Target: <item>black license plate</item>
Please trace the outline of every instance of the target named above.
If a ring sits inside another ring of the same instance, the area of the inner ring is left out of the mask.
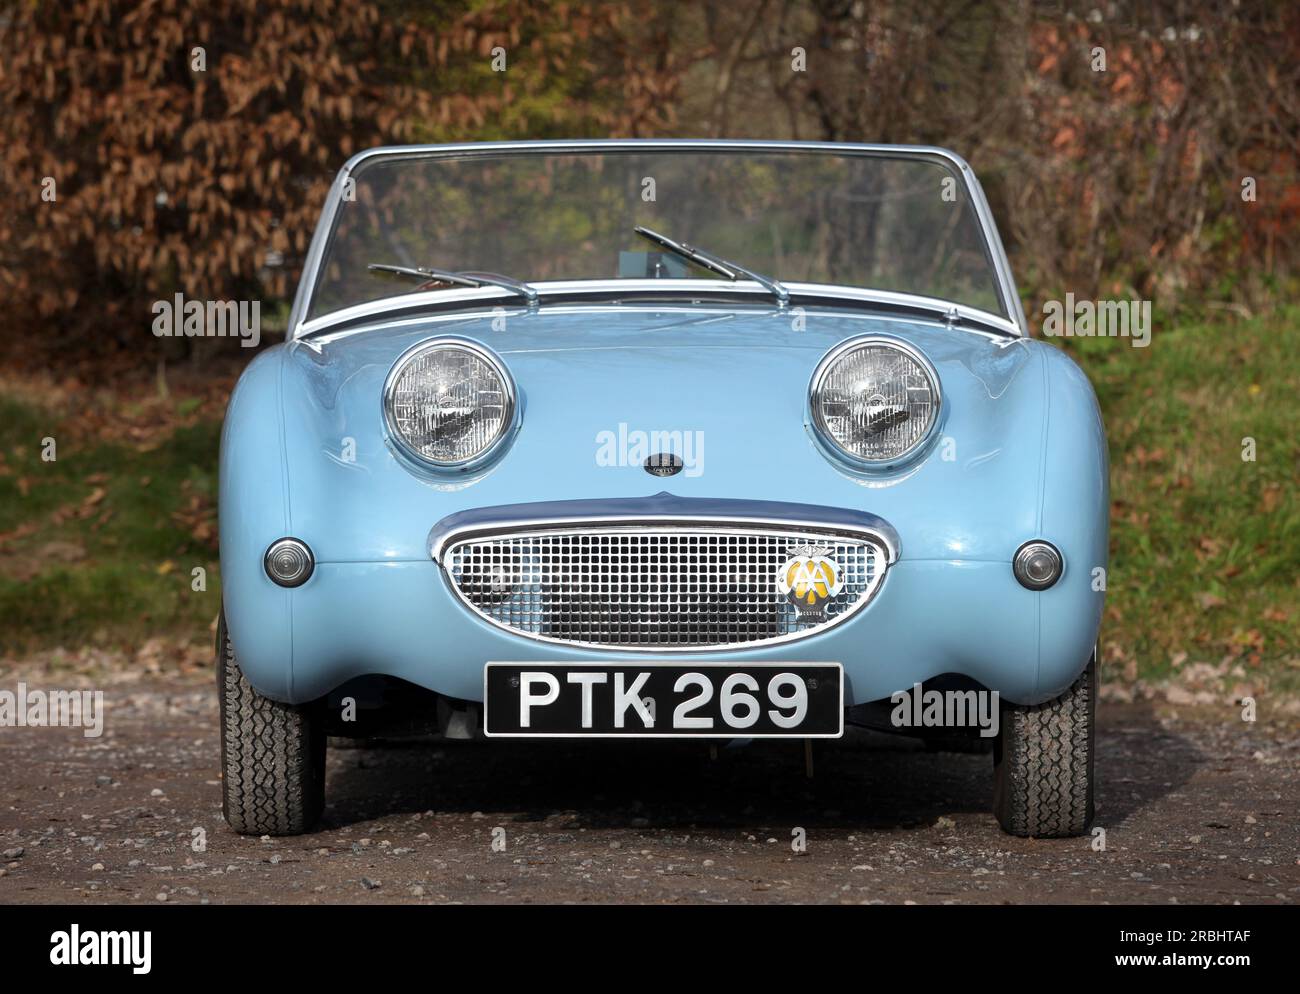
[[[742,665],[731,663],[652,663],[648,664],[594,663],[554,664],[488,662],[484,674],[484,729],[487,736],[538,737],[691,737],[714,738],[839,737],[843,730],[843,681],[840,663],[765,663]]]

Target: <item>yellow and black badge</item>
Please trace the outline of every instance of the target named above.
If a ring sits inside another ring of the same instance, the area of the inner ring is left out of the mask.
[[[780,566],[777,577],[777,588],[797,609],[800,621],[809,622],[825,620],[826,607],[831,599],[843,589],[843,579],[839,566],[829,557],[830,547],[802,546],[791,550],[791,558]]]

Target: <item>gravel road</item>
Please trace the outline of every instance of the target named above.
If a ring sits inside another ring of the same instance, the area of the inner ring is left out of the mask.
[[[241,838],[221,819],[216,697],[209,680],[196,675],[107,688],[108,717],[102,737],[88,738],[74,728],[0,728],[0,903],[283,902],[1024,903],[1300,903],[1300,733],[1293,719],[1244,723],[1236,710],[1171,712],[1133,704],[1104,704],[1099,734],[1098,818],[1102,839],[1020,840],[1000,833],[989,811],[993,780],[990,756],[928,752],[909,740],[863,732],[819,747],[808,779],[802,743],[761,743],[712,755],[704,744],[525,742],[421,743],[330,749],[325,819],[314,834],[293,839]]]

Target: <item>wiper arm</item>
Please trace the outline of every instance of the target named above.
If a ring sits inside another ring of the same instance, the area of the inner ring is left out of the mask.
[[[471,287],[475,287],[480,285],[477,281],[463,277],[456,273],[429,268],[419,268],[385,264],[370,264],[367,268],[372,271],[384,272],[418,278],[426,282],[441,282]]]
[[[718,274],[734,282],[741,275],[762,286],[777,299],[781,306],[785,306],[789,299],[789,291],[777,280],[757,273],[737,263],[719,257],[705,251],[677,241],[643,226],[636,226],[634,230],[636,234],[703,268]]]
[[[688,245],[676,241],[643,226],[635,226],[635,233],[683,258],[732,281],[736,280],[739,269],[699,251]]]
[[[497,274],[477,272],[457,272],[428,267],[412,267],[384,264],[369,264],[369,270],[413,277],[426,282],[440,282],[469,287],[494,286],[509,290],[525,297],[531,305],[537,303],[538,295],[536,289],[527,283]]]
[[[476,281],[480,285],[491,285],[507,289],[522,295],[531,303],[536,303],[538,299],[538,291],[528,283],[498,274],[474,271],[476,272],[462,272],[454,275]]]

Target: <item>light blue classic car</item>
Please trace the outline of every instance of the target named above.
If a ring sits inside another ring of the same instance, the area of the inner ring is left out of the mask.
[[[257,356],[230,399],[221,449],[220,525],[223,614],[218,637],[225,817],[240,833],[305,832],[323,812],[326,737],[389,731],[398,720],[449,737],[839,738],[849,723],[993,746],[996,818],[1014,835],[1078,835],[1093,817],[1095,670],[1108,544],[1108,463],[1103,427],[1090,383],[1063,351],[1031,338],[985,195],[965,161],[941,148],[809,143],[656,141],[562,141],[382,148],[355,155],[337,176],[306,260],[284,343]]]

